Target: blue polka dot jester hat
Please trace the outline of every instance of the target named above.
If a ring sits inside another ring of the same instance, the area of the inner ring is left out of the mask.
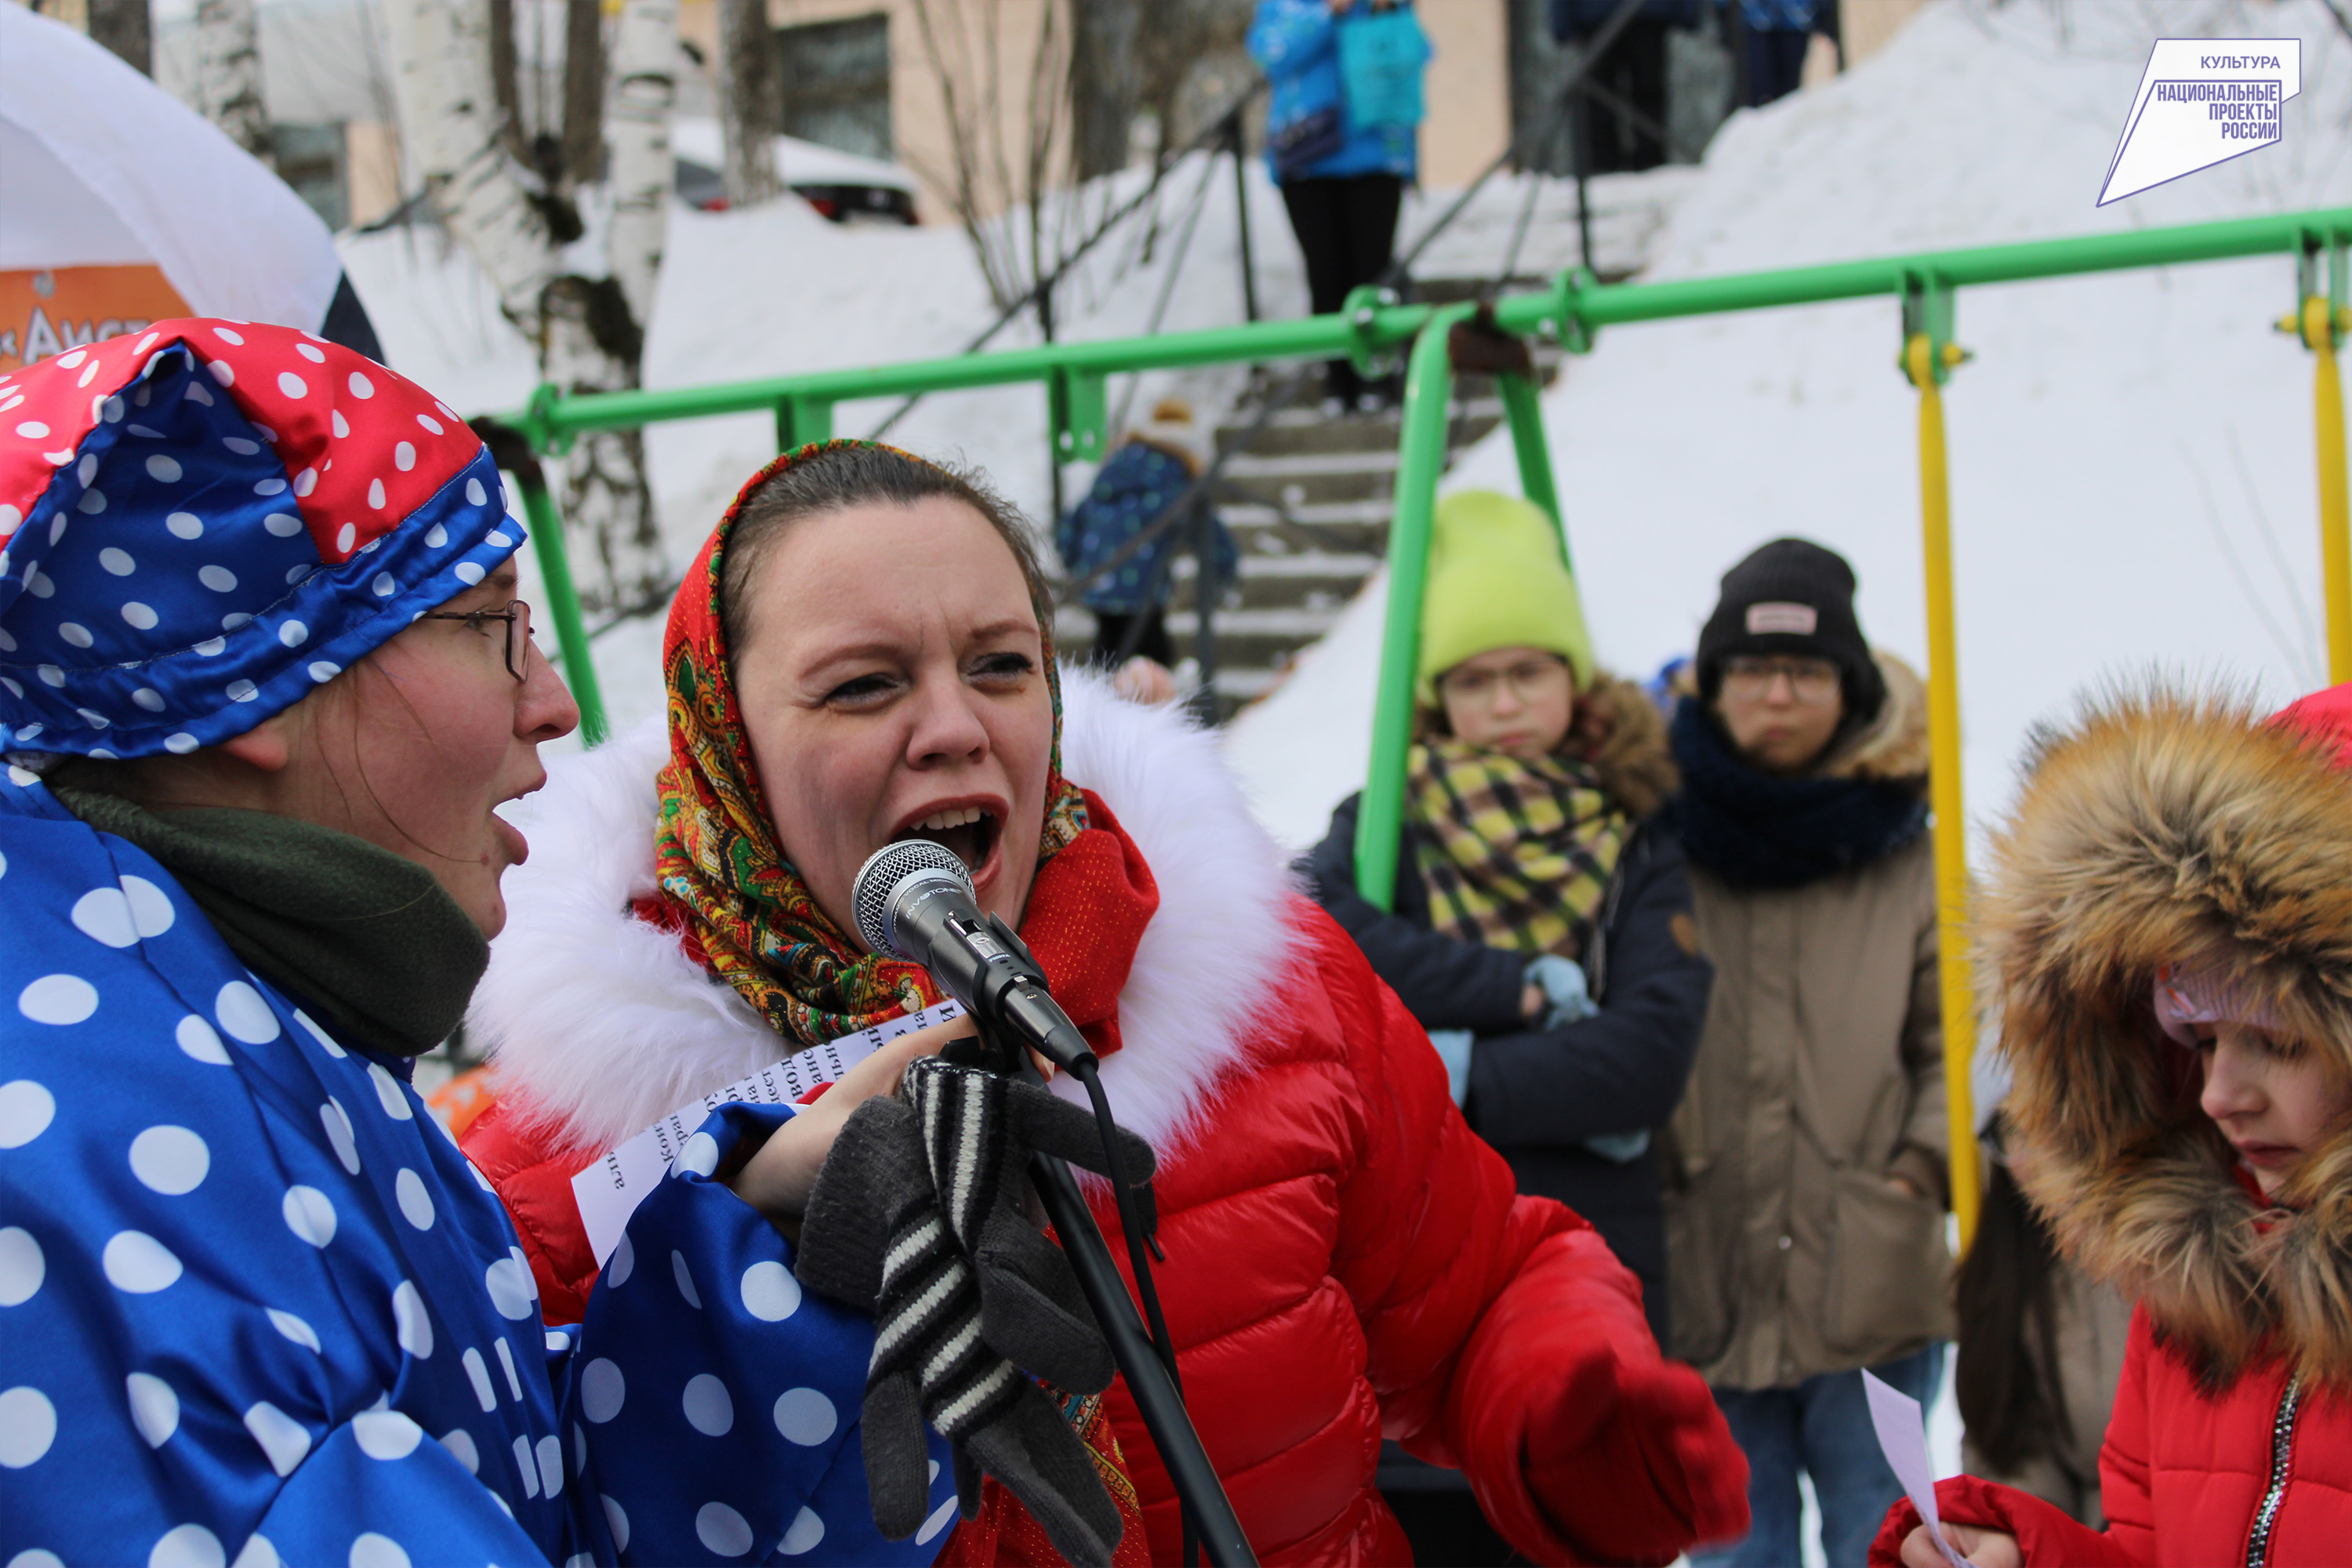
[[[194,751],[236,736],[284,710],[496,568],[518,547],[523,530],[505,513],[497,468],[478,437],[430,394],[356,353],[295,329],[218,321],[178,320],[65,353],[0,377],[0,752],[129,757]]]

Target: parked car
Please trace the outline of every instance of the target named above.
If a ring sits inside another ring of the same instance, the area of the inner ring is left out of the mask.
[[[773,138],[777,169],[785,184],[824,216],[835,222],[874,221],[908,225],[915,224],[916,182],[896,163],[842,151],[782,134]],[[678,116],[670,124],[678,198],[701,211],[725,210],[721,132],[716,120]]]

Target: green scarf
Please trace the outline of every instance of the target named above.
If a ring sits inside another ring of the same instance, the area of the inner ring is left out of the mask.
[[[188,893],[241,963],[317,1014],[330,1032],[392,1055],[412,1058],[434,1047],[453,1032],[488,963],[488,944],[475,924],[426,868],[352,836],[298,819],[241,809],[194,809],[158,815],[110,794],[65,786],[52,790],[58,799],[89,826],[123,838],[152,856]]]
[[[1531,953],[1554,952],[1580,961],[1627,836],[1627,816],[1610,799],[1589,763],[1552,756],[1530,763],[1444,737],[1412,748],[1408,759],[1407,807],[1415,825],[1416,862],[1428,892],[1432,927],[1466,942]]]

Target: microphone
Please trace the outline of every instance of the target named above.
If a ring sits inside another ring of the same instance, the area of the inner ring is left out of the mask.
[[[853,909],[857,930],[872,951],[892,954],[927,969],[945,991],[984,1024],[1024,1043],[1065,1071],[1094,1068],[1097,1059],[1076,1026],[1050,995],[1043,972],[1018,936],[1000,919],[981,914],[968,871],[958,855],[929,840],[906,839],[887,846],[864,863],[853,884]]]

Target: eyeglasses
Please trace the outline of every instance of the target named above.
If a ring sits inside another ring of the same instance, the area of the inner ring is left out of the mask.
[[[1743,700],[1766,700],[1777,680],[1785,678],[1794,700],[1805,706],[1824,706],[1838,695],[1841,684],[1840,668],[1831,661],[1807,658],[1777,658],[1751,656],[1733,656],[1725,661],[1723,682],[1725,693]]]
[[[504,657],[508,673],[519,683],[527,679],[530,647],[530,606],[520,597],[500,607],[479,609],[469,612],[429,611],[418,618],[464,622],[470,631],[482,632],[487,622],[504,622]]]
[[[1528,659],[1502,672],[1481,668],[1456,668],[1436,681],[1440,695],[1447,700],[1476,705],[1490,704],[1506,685],[1521,702],[1532,700],[1567,675],[1566,661],[1555,657]]]

